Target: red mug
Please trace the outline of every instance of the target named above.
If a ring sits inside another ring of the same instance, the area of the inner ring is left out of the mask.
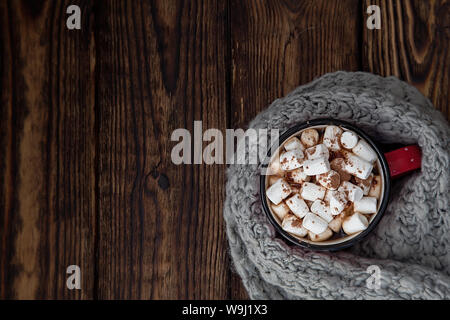
[[[308,121],[290,128],[282,134],[266,156],[271,160],[271,155],[278,151],[278,147],[282,145],[287,139],[305,129],[312,127],[334,125],[353,131],[369,143],[369,144],[377,154],[380,170],[380,174],[383,180],[383,189],[379,209],[365,230],[355,235],[347,236],[330,241],[326,241],[323,244],[304,241],[283,230],[271,211],[266,197],[267,175],[261,173],[260,180],[260,196],[263,209],[269,220],[275,228],[284,238],[297,245],[309,249],[324,251],[335,251],[347,248],[364,239],[376,226],[382,217],[388,205],[392,179],[402,176],[410,172],[421,168],[421,149],[416,145],[409,145],[387,153],[383,153],[377,144],[364,132],[360,129],[349,123],[341,120],[329,119],[318,119]],[[270,160],[265,162],[270,164]]]

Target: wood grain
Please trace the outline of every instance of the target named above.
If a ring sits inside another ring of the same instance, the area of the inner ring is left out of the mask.
[[[231,92],[232,110],[231,124],[242,126],[274,100],[285,95],[299,85],[309,82],[323,73],[341,70],[353,71],[359,69],[359,20],[360,14],[358,1],[315,1],[231,1],[232,73],[232,88]]]
[[[231,1],[230,9],[231,23],[230,27],[231,41],[231,100],[229,126],[242,128],[258,113],[265,108],[274,100],[285,95],[299,85],[309,82],[323,73],[341,70],[357,70],[359,66],[359,1]],[[236,292],[232,291],[234,297],[247,298],[245,293],[241,294],[239,278],[231,284],[237,286]]]
[[[1,152],[4,156],[1,165],[2,196],[0,201],[1,225],[0,298],[93,298],[94,244],[95,207],[94,203],[95,174],[94,93],[93,70],[95,62],[92,52],[90,10],[90,1],[79,2],[85,13],[82,32],[72,33],[65,29],[65,10],[68,4],[63,2],[2,1],[0,5],[2,32],[1,106],[2,110],[1,125]],[[82,272],[82,291],[69,291],[66,287],[66,268],[73,264],[80,265]]]
[[[67,299],[248,299],[240,279],[232,270],[222,215],[222,206],[225,195],[225,165],[173,165],[171,133],[178,128],[187,128],[192,134],[194,120],[202,120],[203,129],[245,128],[248,122],[275,99],[327,72],[363,70],[385,75],[395,75],[415,85],[449,118],[449,0],[392,0],[212,1],[128,1],[124,0],[94,1],[84,0],[46,1],[6,0],[0,2],[0,188],[0,298]],[[66,28],[66,9],[69,4],[78,4],[82,11],[82,29],[70,31]],[[70,291],[66,286],[66,267],[72,264],[80,265],[82,273],[82,289]],[[382,30],[368,30],[365,26],[368,4],[381,5]]]
[[[226,127],[227,90],[226,85],[226,58],[227,30],[222,22],[226,17],[226,5],[222,2],[218,3],[199,1],[148,2],[108,1],[102,8],[98,23],[98,39],[99,56],[98,105],[100,114],[99,225],[99,247],[98,298],[141,299],[180,299],[229,298],[229,268],[222,213],[224,191],[224,167],[201,165],[175,166],[169,157],[174,144],[170,140],[171,133],[178,128],[186,128],[192,132],[194,120],[202,120],[204,129],[217,128],[223,131]]]
[[[381,10],[381,30],[370,30],[364,27],[363,38],[363,70],[379,74],[385,76],[394,75],[413,85],[432,101],[435,107],[443,113],[446,118],[450,119],[449,99],[450,83],[450,0],[432,0],[428,1],[414,0],[401,0],[373,1],[364,0],[363,13],[367,18],[365,11],[369,4],[379,5]]]

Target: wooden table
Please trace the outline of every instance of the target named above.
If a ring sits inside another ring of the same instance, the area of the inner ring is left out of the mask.
[[[0,298],[123,299],[197,298],[230,299],[247,297],[239,278],[232,272],[221,210],[225,195],[225,165],[173,165],[170,155],[175,143],[170,141],[171,133],[178,128],[193,130],[193,120],[202,120],[204,129],[244,128],[249,121],[275,99],[327,72],[339,70],[363,70],[382,75],[395,75],[418,87],[449,119],[450,55],[450,1],[331,0],[311,1],[92,1],[88,0],[44,1],[0,0],[0,81],[1,85],[0,150],[0,294]],[[366,7],[371,4],[381,5],[382,30],[366,29]],[[81,30],[68,30],[66,9],[71,4],[79,4],[82,14]],[[70,264],[81,267],[81,290],[68,290],[66,269]]]

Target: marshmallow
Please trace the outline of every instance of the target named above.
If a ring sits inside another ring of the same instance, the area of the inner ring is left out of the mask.
[[[290,182],[300,184],[306,181],[309,181],[310,177],[304,173],[304,169],[301,167],[290,171],[286,172],[286,179]]]
[[[318,144],[318,145],[311,147],[305,150],[306,155],[307,159],[312,159],[323,158],[321,157],[328,159],[329,157],[329,152],[327,147],[323,144]]]
[[[330,197],[330,211],[332,215],[337,215],[341,213],[344,209],[348,201],[345,195],[345,193],[337,191],[332,191]]]
[[[278,154],[274,156],[267,170],[267,175],[273,175],[282,174],[281,166],[279,160],[279,156]]]
[[[349,153],[349,154],[346,155],[344,170],[353,175],[363,180],[368,178],[373,168],[373,165],[365,160],[355,155]]]
[[[350,131],[344,131],[346,132],[342,133],[340,140],[342,146],[347,149],[351,149],[355,147],[357,145],[358,141],[358,136],[354,133]]]
[[[344,193],[349,201],[350,201],[354,202],[362,199],[363,195],[363,190],[359,187],[347,181],[344,181],[340,187],[339,186],[338,191]]]
[[[342,133],[342,129],[336,126],[327,126],[324,133],[323,140],[323,144],[333,151],[337,151],[341,149],[339,143],[339,138]]]
[[[360,140],[354,148],[352,148],[353,153],[354,153],[362,159],[372,163],[377,159],[377,155],[370,145],[365,141],[364,140]]]
[[[377,211],[377,199],[374,197],[364,197],[360,200],[354,202],[354,211],[366,214],[370,214],[378,212]]]
[[[309,209],[307,205],[303,199],[301,198],[299,194],[296,194],[286,200],[286,203],[289,208],[297,217],[302,218],[309,212]]]
[[[341,215],[339,215],[335,217],[328,225],[329,228],[336,233],[338,233],[340,231],[342,224],[343,220],[343,216]]]
[[[375,198],[379,199],[381,195],[381,189],[382,183],[381,176],[374,176],[372,181],[368,195],[371,197],[375,197]]]
[[[351,175],[347,172],[345,170],[345,160],[342,158],[334,158],[330,163],[330,165],[331,169],[339,173],[341,182],[342,181],[348,181],[351,179]]]
[[[320,158],[309,160],[305,160],[303,163],[304,173],[307,175],[312,176],[328,172],[330,169],[330,165],[327,159],[322,157]]]
[[[282,228],[286,231],[292,234],[296,235],[300,237],[305,237],[307,234],[308,232],[309,231],[302,226],[302,221],[297,218],[293,215],[289,214],[283,219],[282,224]]]
[[[315,234],[320,234],[326,230],[328,226],[328,224],[325,220],[318,216],[312,213],[309,213],[304,217],[303,222],[303,227],[308,230]]]
[[[327,223],[331,222],[332,219],[333,221],[333,217],[329,209],[323,201],[319,200],[315,200],[311,206],[311,212],[315,213],[315,214],[324,219]]]
[[[324,187],[330,190],[337,190],[340,184],[340,176],[336,171],[332,170],[331,170],[327,172],[319,175],[316,175],[316,181]]]
[[[319,199],[323,199],[326,191],[326,189],[313,183],[305,182],[302,186],[301,195],[304,200],[314,201],[315,200]]]
[[[275,204],[277,205],[284,199],[292,192],[292,190],[289,184],[282,178],[280,178],[272,185],[267,189],[266,194],[270,201]]]
[[[330,204],[331,196],[331,194],[333,191],[327,189],[327,190],[323,199],[324,202],[328,205]]]
[[[280,155],[280,161],[281,169],[284,170],[292,170],[298,168],[302,166],[304,156],[302,151],[299,149],[294,149],[296,150],[292,150],[284,152]]]
[[[285,142],[284,147],[286,151],[294,150],[297,149],[304,150],[304,147],[300,140],[296,137],[291,137]]]
[[[303,131],[301,135],[301,142],[307,147],[311,147],[317,144],[319,139],[319,133],[314,129],[307,129]]]
[[[289,207],[283,202],[282,202],[278,205],[273,205],[271,206],[272,210],[278,217],[281,221],[289,212]]]
[[[310,231],[308,233],[310,240],[317,242],[325,241],[329,239],[333,234],[333,232],[329,229],[331,228],[327,228],[325,231],[320,234],[316,234]]]
[[[371,185],[373,178],[373,174],[371,173],[367,179],[360,179],[357,177],[355,177],[355,179],[356,185],[360,187],[363,191],[364,195],[368,195]]]
[[[346,234],[350,235],[361,231],[366,229],[368,225],[368,221],[366,217],[363,215],[357,212],[354,213],[354,214],[349,217],[348,217],[343,221],[342,226],[343,229]]]
[[[277,180],[281,178],[280,176],[272,175],[274,176],[269,176],[268,181],[268,185],[270,186],[274,184]]]

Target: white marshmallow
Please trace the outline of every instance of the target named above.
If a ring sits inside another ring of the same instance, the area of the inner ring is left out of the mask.
[[[296,194],[286,200],[286,203],[289,208],[297,217],[302,218],[309,212],[309,209],[307,205],[303,199],[301,198],[299,194]]]
[[[303,163],[304,154],[303,153],[300,149],[294,149],[296,150],[292,150],[284,152],[280,155],[280,163],[281,169],[286,170],[292,170],[301,167]]]
[[[267,189],[266,194],[270,201],[275,204],[277,205],[284,199],[292,192],[292,190],[289,184],[282,178],[280,178],[272,185]]]
[[[377,159],[377,155],[370,145],[365,141],[364,140],[360,140],[354,148],[352,148],[353,153],[354,153],[362,159],[372,163]]]
[[[269,176],[268,181],[268,185],[270,186],[274,184],[277,180],[281,178],[280,176],[272,175],[273,176]]]
[[[309,213],[304,217],[303,222],[303,227],[315,234],[320,234],[326,230],[328,226],[328,224],[325,220],[318,216],[312,213]]]
[[[311,147],[317,144],[319,139],[319,133],[314,129],[307,129],[302,132],[301,137],[300,139],[304,146],[309,147]]]
[[[302,184],[301,197],[305,200],[313,201],[319,199],[323,199],[326,191],[326,189],[313,183],[306,182]]]
[[[324,133],[323,140],[323,144],[333,151],[336,151],[341,149],[339,143],[339,138],[342,133],[342,129],[336,126],[327,126]]]
[[[286,172],[286,178],[294,183],[300,184],[306,181],[309,181],[310,177],[304,173],[304,171],[303,167],[301,167],[290,171]]]
[[[304,147],[300,140],[296,137],[291,137],[285,142],[284,147],[286,151],[294,150],[297,149],[304,150]]]
[[[300,237],[305,237],[307,234],[308,232],[309,231],[302,226],[302,221],[297,218],[293,215],[289,214],[283,219],[282,224],[282,228],[286,231],[292,234],[296,235]]]
[[[340,230],[342,225],[343,219],[342,215],[339,215],[335,217],[328,225],[329,228],[336,233],[338,233]]]
[[[333,234],[333,233],[330,228],[327,228],[325,231],[320,234],[316,234],[311,232],[311,231],[308,232],[310,240],[312,241],[319,242],[328,240]]]
[[[370,197],[374,197],[378,199],[380,199],[382,186],[382,181],[381,176],[374,176],[373,180],[372,180],[370,189],[368,194]]]
[[[368,225],[368,221],[366,217],[360,213],[356,212],[354,214],[349,217],[348,217],[343,221],[342,226],[343,229],[346,234],[350,235],[361,231],[366,229]]]
[[[318,144],[318,145],[311,147],[305,150],[306,155],[307,159],[312,159],[323,158],[321,157],[328,159],[329,157],[329,152],[327,147],[323,144]]]
[[[306,160],[303,162],[303,166],[304,172],[306,175],[312,176],[324,173],[330,171],[330,165],[328,161],[328,159],[322,157],[320,158],[310,160]]]
[[[354,202],[354,211],[366,214],[370,214],[378,212],[377,211],[377,199],[374,197],[364,197],[360,200]]]
[[[337,190],[340,184],[340,174],[333,170],[331,170],[327,172],[319,175],[316,175],[316,181],[324,187],[330,190]]]
[[[356,183],[356,185],[360,187],[363,191],[364,195],[368,195],[371,185],[373,178],[373,174],[371,173],[368,178],[363,180],[356,177],[355,179]]]
[[[346,132],[342,133],[340,140],[343,147],[347,149],[351,149],[355,147],[357,145],[358,141],[358,136],[354,133],[350,131],[344,131]]]
[[[327,189],[327,190],[323,199],[324,202],[329,206],[331,198],[331,194],[333,191]]]
[[[347,195],[347,199],[350,201],[354,202],[362,199],[363,195],[363,190],[359,187],[347,181],[344,181],[340,187],[339,186],[338,191],[343,193]]]
[[[278,205],[273,205],[271,206],[272,210],[278,217],[281,220],[288,214],[290,210],[288,206],[283,202],[282,202]]]
[[[331,191],[330,202],[330,211],[332,215],[337,215],[343,211],[348,201],[345,195],[345,193],[337,191],[333,191],[332,193]]]
[[[281,166],[279,160],[279,154],[278,154],[274,156],[267,170],[266,174],[269,175],[275,175],[282,174]]]
[[[331,222],[333,219],[333,217],[329,209],[323,201],[319,200],[315,200],[311,206],[311,212],[312,212],[324,219],[327,223]]]
[[[368,178],[373,168],[373,165],[365,160],[355,155],[349,153],[349,154],[346,155],[345,160],[344,170],[353,175],[363,180]]]

